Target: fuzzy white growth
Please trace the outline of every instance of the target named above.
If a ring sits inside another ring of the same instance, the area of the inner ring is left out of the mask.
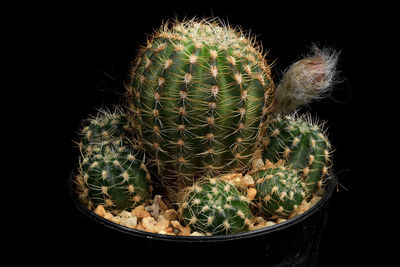
[[[330,92],[333,86],[336,82],[337,73],[336,69],[339,53],[330,49],[321,49],[313,45],[310,55],[301,60],[296,62],[289,67],[276,89],[275,96],[276,105],[275,106],[275,114],[288,113],[294,110],[300,106],[305,105],[313,101],[325,97],[328,92]]]

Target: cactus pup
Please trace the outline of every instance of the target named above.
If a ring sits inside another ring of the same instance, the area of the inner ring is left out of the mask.
[[[81,199],[85,201],[91,207],[94,205],[102,205],[115,213],[121,210],[131,209],[142,203],[146,200],[151,197],[151,191],[150,176],[145,165],[140,159],[141,155],[133,148],[129,140],[126,136],[128,134],[129,124],[121,110],[117,109],[113,112],[100,109],[97,115],[86,120],[86,125],[80,133],[81,138],[79,145],[81,156],[79,163],[79,173],[76,178]]]
[[[285,116],[279,116],[272,121],[269,126],[265,148],[263,154],[263,160],[273,163],[283,162],[287,166],[291,166],[293,169],[300,170],[300,174],[306,184],[308,191],[312,194],[318,191],[322,184],[323,179],[327,173],[331,160],[330,156],[331,152],[331,146],[325,132],[319,124],[312,121],[311,117],[306,115],[300,116],[293,114]]]
[[[264,218],[288,218],[300,205],[307,196],[307,191],[305,183],[301,181],[297,171],[283,166],[275,166],[264,170],[260,170],[253,174],[256,184],[257,194],[255,200],[254,200],[260,210]]]
[[[215,235],[222,234],[228,234],[242,232],[248,230],[252,216],[249,205],[250,201],[235,187],[233,183],[217,178],[202,178],[192,186],[185,189],[182,194],[182,200],[180,204],[180,212],[185,223],[190,226],[192,230],[202,233]]]

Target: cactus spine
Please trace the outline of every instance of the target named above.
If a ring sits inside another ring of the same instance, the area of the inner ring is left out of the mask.
[[[215,235],[220,234],[227,234],[247,231],[252,217],[249,205],[249,200],[231,183],[222,179],[210,178],[212,179],[202,178],[194,185],[184,190],[180,210],[185,224],[189,225],[193,231],[197,231],[202,233]]]
[[[324,133],[320,128],[317,123],[313,123],[310,117],[304,116],[298,116],[294,114],[283,117],[279,116],[270,123],[268,130],[268,134],[269,139],[263,153],[263,159],[268,160],[273,163],[284,162],[285,165],[290,166],[294,169],[299,169],[310,193],[315,193],[321,186],[323,178],[328,170],[330,162],[330,144]]]
[[[204,20],[199,22],[189,21],[181,23],[177,22],[170,27],[167,23],[156,33],[142,50],[132,70],[131,82],[127,89],[127,106],[144,150],[150,155],[152,164],[156,166],[170,197],[174,197],[179,188],[192,185],[195,180],[205,175],[215,177],[220,174],[247,167],[257,149],[264,134],[272,107],[273,84],[270,74],[270,69],[261,50],[254,41],[235,29],[217,24],[211,21]]]
[[[305,183],[301,181],[298,175],[298,171],[292,170],[289,168],[282,166],[277,166],[264,170],[257,171],[253,176],[256,182],[257,194],[255,200],[263,216],[267,218],[288,218],[298,207],[307,196],[307,192]]]

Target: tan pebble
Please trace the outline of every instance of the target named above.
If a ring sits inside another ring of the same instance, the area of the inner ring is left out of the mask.
[[[153,217],[146,217],[142,219],[143,226],[145,231],[152,232],[152,233],[156,233],[158,232],[155,226],[157,222],[155,220]]]
[[[278,218],[280,219],[277,219],[276,223],[281,223],[286,221],[286,219]]]
[[[158,233],[158,234],[162,234],[166,235],[168,233],[165,231],[161,231],[159,232]]]
[[[261,229],[267,227],[263,224],[260,224],[253,226],[248,229],[252,230],[256,230]]]
[[[178,216],[177,210],[176,212],[174,209],[169,209],[165,211],[165,218],[170,221],[172,221],[177,220]]]
[[[161,220],[160,220],[156,223],[155,228],[158,232],[161,231],[166,231],[169,226],[170,222],[168,220],[164,219],[163,219]],[[159,217],[161,217],[160,215]]]
[[[222,178],[226,180],[240,179],[239,180],[242,178],[242,174],[238,173],[229,173],[231,174],[227,174],[221,177]]]
[[[114,217],[113,216],[110,212],[107,212],[104,217],[105,219],[110,220]]]
[[[194,232],[189,235],[191,236],[204,236],[204,234],[198,232]]]
[[[142,222],[139,222],[137,225],[136,229],[144,231],[145,229]]]
[[[96,214],[102,217],[104,217],[106,214],[106,212],[103,206],[102,205],[98,205],[94,211]]]
[[[132,213],[131,213],[127,211],[122,211],[119,215],[120,217],[125,218],[131,218],[133,216]]]
[[[125,226],[132,228],[135,228],[137,225],[137,219],[136,217],[133,217],[129,218],[124,218],[121,220],[125,220]]]
[[[136,208],[131,211],[132,215],[133,215],[137,217],[137,213],[145,211],[145,206],[143,205],[139,205],[141,206],[137,206]]]
[[[260,217],[256,217],[252,220],[254,220],[255,224],[262,224],[266,223],[266,220],[262,217],[258,216]]]
[[[172,227],[168,227],[166,230],[167,233],[172,233],[173,232],[173,228]]]
[[[252,186],[254,185],[254,181],[253,177],[247,174],[247,175],[244,176],[241,180],[241,185],[246,187],[251,186]]]
[[[145,211],[140,211],[142,212],[139,212],[135,214],[138,219],[141,220],[147,217],[151,217],[151,214],[149,212]]]
[[[121,217],[119,216],[113,216],[111,219],[112,222],[119,224],[121,223]]]
[[[247,199],[251,201],[252,199],[253,201],[257,193],[257,190],[254,188],[248,188],[247,191]]]
[[[179,229],[181,227],[182,227],[180,223],[178,222],[180,221],[174,220],[170,222],[173,227]]]
[[[179,235],[182,236],[189,236],[191,233],[190,227],[188,226],[184,226],[186,227],[182,227],[181,226]]]

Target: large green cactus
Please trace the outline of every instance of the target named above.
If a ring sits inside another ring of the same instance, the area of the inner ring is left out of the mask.
[[[131,78],[131,82],[127,87],[127,106],[131,113],[131,119],[144,149],[150,156],[151,164],[156,165],[170,196],[174,196],[178,188],[190,185],[198,178],[204,175],[213,176],[247,167],[258,149],[272,110],[273,83],[270,76],[270,69],[260,47],[251,39],[238,30],[209,21],[196,21],[176,22],[171,25],[165,24],[159,31],[155,33],[142,50],[133,66]]]
[[[77,177],[78,183],[81,187],[81,191],[86,192],[88,199],[92,204],[104,206],[115,213],[119,211],[134,208],[142,203],[146,200],[151,197],[150,175],[147,170],[145,164],[138,159],[135,155],[135,151],[125,146],[121,141],[120,144],[112,143],[106,144],[94,145],[91,153],[83,156],[80,161],[80,173]]]
[[[284,161],[286,165],[290,166],[294,169],[299,169],[308,189],[311,193],[315,193],[321,186],[323,179],[327,172],[330,162],[330,144],[321,127],[316,123],[312,122],[311,118],[306,116],[298,116],[293,114],[283,117],[279,116],[270,123],[267,134],[268,138],[266,146],[263,153],[263,159],[275,163],[279,161]]]
[[[207,234],[228,234],[242,232],[248,230],[252,216],[249,206],[249,201],[233,184],[221,179],[212,179],[202,178],[197,183],[183,191],[182,201],[180,204],[180,212],[183,218],[184,223],[190,226],[192,230]]]
[[[307,192],[305,183],[301,181],[300,177],[298,175],[298,171],[282,166],[276,166],[268,169],[258,171],[252,175],[256,182],[257,195],[254,201],[256,202],[263,216],[267,218],[288,218],[299,206],[307,196]]]

